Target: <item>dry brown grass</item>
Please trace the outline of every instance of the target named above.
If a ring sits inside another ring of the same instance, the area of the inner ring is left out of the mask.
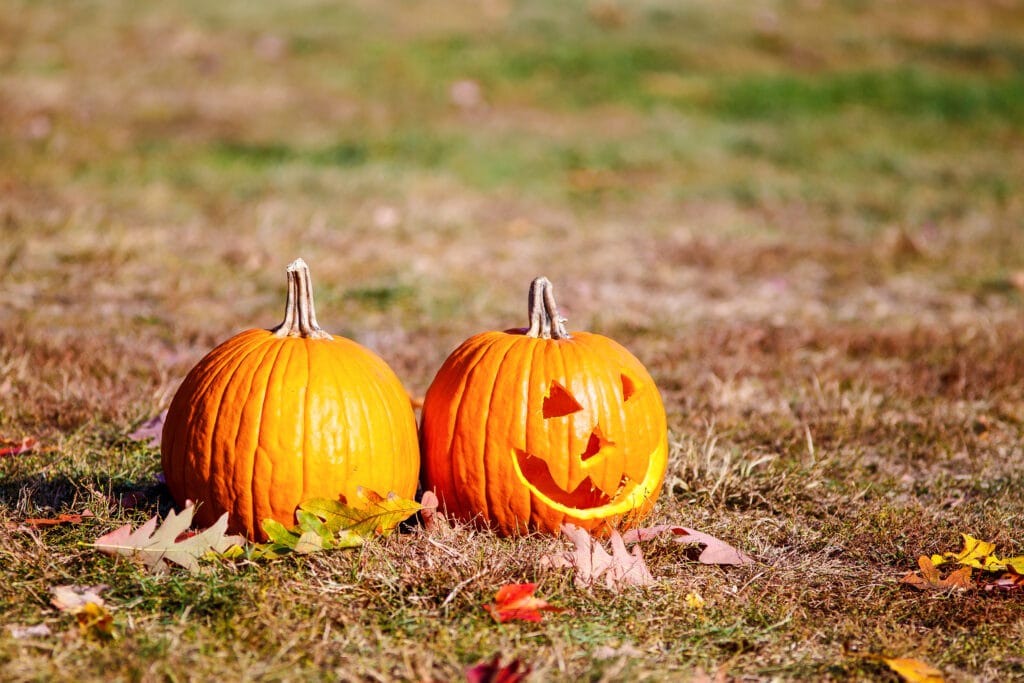
[[[1000,553],[1023,554],[1024,300],[1014,275],[1024,270],[1020,73],[1024,12],[1019,2],[922,2],[908,3],[634,3],[299,3],[278,7],[240,3],[11,3],[0,22],[0,438],[38,437],[36,453],[0,459],[0,625],[48,623],[58,636],[26,642],[0,629],[0,678],[7,680],[458,680],[465,666],[500,652],[532,663],[532,680],[679,680],[724,666],[736,680],[896,680],[868,655],[919,656],[957,680],[1024,680],[1024,602],[1015,593],[919,594],[897,582],[921,554],[954,550],[963,531],[998,543]],[[321,324],[376,349],[418,396],[453,346],[477,331],[524,324],[527,282],[541,272],[551,278],[571,327],[612,335],[645,362],[664,394],[673,444],[668,479],[652,521],[684,524],[729,541],[759,558],[752,568],[703,567],[683,547],[661,540],[644,548],[658,587],[621,594],[578,590],[566,573],[540,569],[538,559],[561,543],[543,536],[509,540],[460,526],[430,537],[417,529],[355,551],[267,563],[219,564],[208,575],[152,577],[82,546],[107,529],[169,510],[156,451],[126,438],[134,425],[164,407],[186,371],[217,342],[246,327],[275,325],[283,309],[284,266],[300,254],[311,264]],[[106,643],[64,635],[74,624],[49,606],[49,585],[107,583],[119,639]],[[535,624],[495,625],[481,608],[501,583],[527,580],[571,612]],[[98,517],[79,526],[25,532],[20,520],[87,508]],[[447,96],[454,80],[479,82],[483,103],[459,107]],[[683,600],[692,591],[707,601],[699,612]]]

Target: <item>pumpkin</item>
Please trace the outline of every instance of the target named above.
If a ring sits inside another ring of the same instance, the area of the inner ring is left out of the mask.
[[[650,511],[660,491],[665,475],[668,449],[665,411],[658,389],[642,363],[617,342],[601,335],[582,332],[567,333],[558,312],[551,283],[541,276],[532,282],[529,297],[530,328],[485,332],[468,339],[447,358],[425,395],[421,428],[421,450],[424,463],[424,487],[433,488],[447,513],[464,520],[473,520],[506,535],[536,530],[555,533],[565,521],[598,533],[635,524]]]
[[[162,464],[168,488],[179,506],[190,499],[198,502],[194,523],[207,527],[228,511],[230,530],[258,540],[266,540],[260,522],[271,518],[291,527],[297,505],[310,498],[352,499],[359,486],[383,494],[394,492],[407,499],[415,495],[419,471],[419,455],[415,419],[410,400],[394,372],[377,355],[353,341],[330,335],[316,321],[309,268],[300,258],[287,268],[288,290],[284,321],[272,330],[246,330],[217,346],[188,373],[168,409],[162,436]]]

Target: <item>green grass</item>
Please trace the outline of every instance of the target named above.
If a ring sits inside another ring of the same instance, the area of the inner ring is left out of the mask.
[[[962,531],[996,542],[1004,554],[1022,554],[1024,379],[1021,274],[1024,270],[1024,158],[1018,153],[1024,116],[1024,9],[1019,2],[814,3],[522,2],[360,3],[14,2],[0,23],[0,438],[38,437],[43,451],[0,459],[0,678],[7,680],[459,680],[465,667],[499,653],[531,663],[533,680],[687,680],[700,668],[748,680],[897,680],[869,655],[918,657],[942,669],[950,681],[1024,679],[1024,601],[1015,594],[921,595],[897,583],[921,555],[955,549]],[[619,595],[577,589],[566,572],[542,569],[539,559],[562,544],[551,538],[502,539],[460,526],[432,538],[417,530],[351,551],[274,562],[214,564],[207,574],[150,576],[131,562],[104,557],[85,545],[118,525],[169,512],[172,502],[158,482],[159,452],[126,438],[135,425],[164,408],[187,370],[218,342],[246,327],[272,327],[282,316],[285,265],[300,254],[311,265],[321,325],[380,352],[415,396],[422,395],[449,351],[474,332],[524,325],[526,285],[538,273],[551,277],[570,327],[617,338],[646,364],[663,392],[673,444],[666,484],[651,522],[680,523],[723,538],[759,558],[754,568],[708,568],[668,541],[644,548],[658,587]],[[50,585],[106,583],[118,638],[108,643],[78,637],[75,622],[49,605]],[[495,624],[481,607],[502,583],[530,580],[545,598],[573,610],[536,624]],[[21,520],[88,509],[97,517],[80,525],[25,532]],[[5,626],[48,623],[55,637],[15,640]],[[479,100],[452,100],[454,83],[476,82]],[[698,612],[683,601],[693,591],[707,602]]]

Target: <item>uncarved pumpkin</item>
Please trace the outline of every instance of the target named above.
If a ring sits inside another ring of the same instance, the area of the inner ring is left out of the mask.
[[[547,278],[539,278],[532,282],[529,301],[531,328],[479,334],[462,343],[444,363],[425,395],[421,428],[424,486],[433,488],[446,511],[458,518],[477,521],[506,535],[536,530],[555,533],[564,521],[598,532],[634,524],[651,510],[663,484],[668,452],[665,410],[658,389],[644,366],[625,348],[605,336],[583,332],[566,333]]]
[[[260,523],[269,517],[291,527],[297,505],[310,498],[353,498],[359,485],[382,494],[393,492],[407,498],[414,496],[420,467],[415,420],[409,397],[394,373],[381,358],[355,342],[325,333],[316,322],[309,269],[300,258],[288,267],[288,295],[284,321],[272,330],[254,329],[240,333],[215,348],[190,371],[171,402],[162,436],[162,463],[168,487],[179,506],[189,499],[198,502],[195,524],[206,527],[227,511],[231,530],[259,540],[266,539]]]

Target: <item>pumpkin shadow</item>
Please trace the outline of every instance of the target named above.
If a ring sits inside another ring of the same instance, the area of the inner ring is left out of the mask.
[[[165,484],[151,477],[138,482],[116,483],[91,480],[74,480],[64,476],[51,477],[38,473],[0,483],[0,507],[10,512],[14,517],[45,516],[52,514],[80,512],[96,504],[97,495],[107,498],[111,512],[137,510],[150,516],[157,514],[164,516],[176,506]]]

